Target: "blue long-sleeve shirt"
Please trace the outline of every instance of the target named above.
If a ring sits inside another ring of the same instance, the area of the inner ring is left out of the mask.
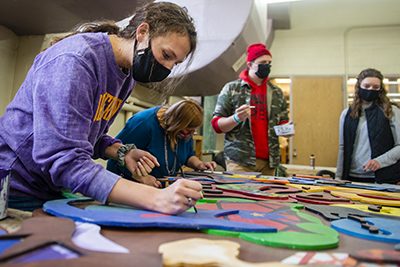
[[[174,170],[175,172],[179,171],[179,166],[177,161],[174,169],[173,167],[175,160],[175,155],[171,148],[169,140],[165,139],[165,131],[161,126],[157,116],[157,112],[161,106],[157,106],[137,113],[129,119],[122,131],[115,137],[120,140],[125,144],[133,143],[138,148],[149,152],[156,157],[160,165],[159,167],[155,167],[150,174],[157,178],[161,177],[174,175],[167,172],[165,156],[167,152],[168,169],[171,171]],[[178,139],[178,146],[177,153],[179,161],[184,166],[191,156],[195,156],[193,149],[193,137],[188,142],[184,139]],[[125,166],[118,166],[118,165],[116,160],[109,160],[107,164],[107,169],[119,175],[122,173],[126,178],[130,178],[132,175]]]

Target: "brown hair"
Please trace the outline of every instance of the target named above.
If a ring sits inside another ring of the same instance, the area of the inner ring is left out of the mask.
[[[350,112],[351,117],[355,119],[358,118],[362,109],[361,105],[362,101],[359,95],[360,89],[361,84],[364,79],[368,77],[375,77],[381,80],[379,96],[373,103],[382,109],[386,118],[391,119],[393,116],[392,105],[398,106],[397,104],[391,101],[387,96],[387,92],[384,85],[383,80],[384,78],[382,74],[379,70],[369,68],[361,71],[357,77],[357,81],[355,85],[355,90],[353,102],[351,106],[351,114]]]
[[[193,19],[189,16],[185,7],[181,7],[173,3],[167,2],[158,2],[156,3],[150,3],[138,8],[126,27],[121,30],[114,21],[96,21],[82,24],[74,29],[72,33],[64,37],[57,37],[53,38],[50,45],[52,45],[59,41],[75,34],[93,32],[104,32],[118,36],[127,39],[135,39],[137,28],[143,23],[149,24],[149,39],[170,34],[171,33],[176,33],[182,36],[188,36],[190,43],[190,49],[187,66],[191,63],[194,52],[197,46],[197,35]],[[161,102],[169,96],[173,91],[184,79],[186,75],[176,75],[180,77],[166,79],[162,82],[145,84],[145,86],[154,90],[162,94],[162,97],[158,99]]]
[[[198,103],[193,100],[183,100],[176,103],[171,106],[162,106],[158,113],[158,118],[162,127],[165,129],[167,138],[170,142],[172,151],[174,150],[174,146],[177,145],[176,137],[179,131],[183,130],[187,128],[196,128],[200,127],[203,123],[204,118],[203,113],[203,109]]]

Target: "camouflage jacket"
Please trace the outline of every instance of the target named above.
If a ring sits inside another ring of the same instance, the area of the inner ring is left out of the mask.
[[[250,117],[243,122],[239,124],[229,132],[225,133],[224,150],[224,154],[226,159],[235,163],[251,167],[255,167],[256,161],[256,156],[253,138],[251,131]],[[275,133],[273,126],[279,125],[280,122],[289,120],[288,116],[286,99],[281,89],[277,86],[268,81],[267,86],[267,103],[269,124],[268,128],[269,163],[271,168],[278,168],[280,161],[280,154],[279,141],[278,137]],[[242,79],[239,79],[226,84],[221,91],[218,97],[213,117],[228,117],[234,114],[235,110],[244,104],[250,105],[251,92],[252,90],[250,85]]]

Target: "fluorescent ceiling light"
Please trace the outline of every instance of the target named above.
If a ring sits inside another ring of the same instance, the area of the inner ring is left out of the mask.
[[[275,79],[276,83],[283,84],[289,84],[291,83],[291,79],[289,78],[277,78]]]
[[[350,85],[355,85],[357,81],[357,79],[355,78],[350,78],[349,80],[348,78],[347,84]]]
[[[397,79],[397,81],[389,81],[389,79],[388,78],[384,78],[383,81],[383,83],[388,84],[400,84],[400,79]],[[348,85],[355,85],[357,81],[357,79],[355,78],[349,78],[347,82]]]

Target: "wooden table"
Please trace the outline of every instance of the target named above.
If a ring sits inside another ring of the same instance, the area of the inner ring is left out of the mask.
[[[83,250],[86,255],[75,259],[52,261],[43,261],[24,264],[23,267],[30,266],[147,266],[162,266],[162,255],[158,253],[158,247],[163,243],[196,237],[215,240],[230,240],[241,244],[239,259],[249,262],[263,262],[280,261],[300,251],[292,249],[273,247],[250,242],[239,238],[210,235],[194,230],[150,228],[138,229],[118,227],[102,227],[101,233],[107,238],[129,249],[130,254],[103,253]],[[394,250],[394,244],[382,242],[375,242],[339,233],[339,244],[337,248],[314,251],[315,252],[337,252],[350,253],[362,249],[379,249]],[[39,209],[33,212],[33,218],[43,218],[43,220],[48,220],[53,217]],[[330,222],[315,214],[302,209],[303,213],[312,214],[320,219],[326,225],[330,225]],[[43,223],[43,227],[46,227],[46,223]],[[13,263],[8,266],[15,266]],[[71,220],[66,218],[63,220]]]

